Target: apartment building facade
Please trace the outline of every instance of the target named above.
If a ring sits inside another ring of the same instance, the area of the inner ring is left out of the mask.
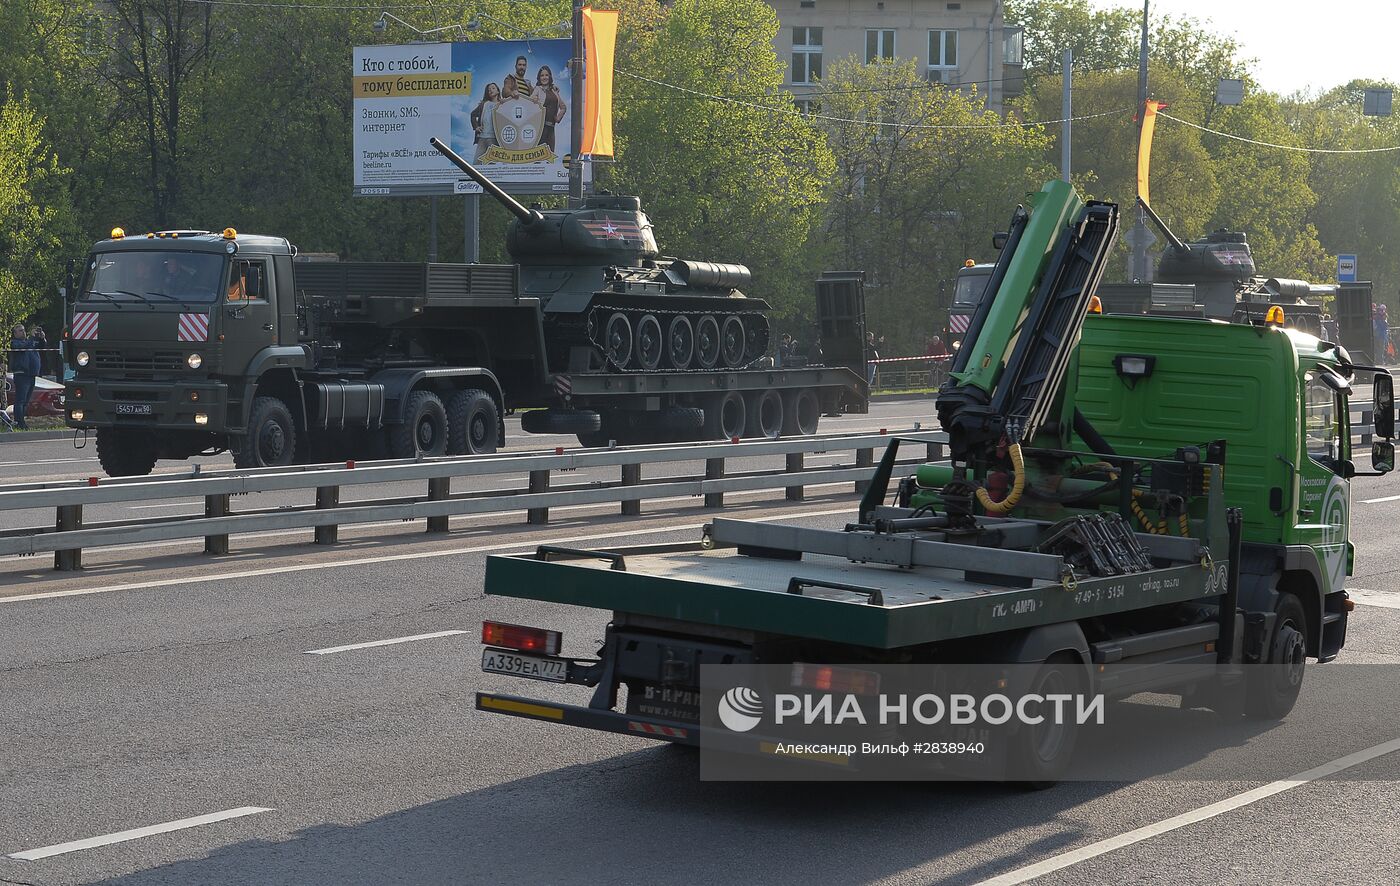
[[[930,82],[967,90],[974,88],[999,112],[1005,99],[1020,94],[1022,81],[1021,30],[1005,25],[1001,0],[771,0],[781,25],[774,45],[780,58],[786,61],[786,84],[803,110],[813,109],[815,92],[827,64],[852,55],[868,63],[881,59],[916,59]]]

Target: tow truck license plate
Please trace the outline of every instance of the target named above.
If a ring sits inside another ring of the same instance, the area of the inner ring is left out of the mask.
[[[485,649],[482,658],[482,669],[485,671],[554,682],[566,682],[568,661],[519,654],[495,649]]]
[[[152,415],[152,404],[119,403],[115,405],[117,414],[140,415]]]

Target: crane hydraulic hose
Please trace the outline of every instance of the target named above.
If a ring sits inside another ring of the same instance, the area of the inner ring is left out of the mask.
[[[976,489],[976,498],[988,515],[1003,515],[1012,510],[1019,501],[1025,489],[1026,480],[1023,459],[1020,444],[1011,444],[1008,448],[1008,454],[1012,463],[1014,475],[1013,486],[1005,498],[999,502],[992,500],[989,493],[983,488]]]

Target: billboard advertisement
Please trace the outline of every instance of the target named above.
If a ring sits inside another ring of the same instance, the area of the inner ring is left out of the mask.
[[[365,196],[406,196],[477,193],[481,190],[428,144],[429,137],[439,137],[507,190],[520,193],[564,193],[569,188],[565,157],[572,158],[571,125],[575,112],[568,66],[572,45],[569,39],[492,41],[363,46],[353,51],[354,193]]]

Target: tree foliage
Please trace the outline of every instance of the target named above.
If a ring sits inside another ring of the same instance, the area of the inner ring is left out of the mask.
[[[23,100],[11,95],[0,109],[0,325],[8,330],[12,322],[23,319],[34,313],[59,279],[63,238],[71,221],[63,180],[66,170],[59,165],[56,155],[43,139],[43,119]]]

